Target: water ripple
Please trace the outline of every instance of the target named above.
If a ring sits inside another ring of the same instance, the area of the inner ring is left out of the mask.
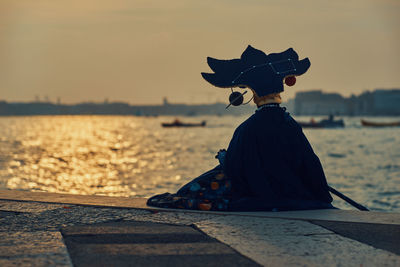
[[[205,120],[210,127],[178,129],[165,129],[160,126],[160,122],[173,121],[172,117],[149,118],[129,116],[36,116],[34,117],[0,117],[0,188],[20,189],[36,191],[117,196],[148,196],[159,193],[176,191],[181,185],[215,166],[217,162],[213,155],[221,148],[226,148],[235,129],[246,117],[188,117],[183,120],[195,122]],[[372,129],[359,127],[359,118],[345,118],[346,125],[351,125],[343,129],[305,129],[304,131],[322,163],[329,183],[355,200],[375,210],[385,210],[400,211],[400,128]],[[335,200],[334,205],[343,208],[349,208],[343,201]]]

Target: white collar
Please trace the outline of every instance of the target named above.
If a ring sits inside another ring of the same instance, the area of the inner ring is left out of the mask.
[[[279,106],[280,104],[278,103],[267,103],[269,104],[264,104],[258,107],[256,111],[259,111],[263,109],[263,108],[274,107],[281,107]]]

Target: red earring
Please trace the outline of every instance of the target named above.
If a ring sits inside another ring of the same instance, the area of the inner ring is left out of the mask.
[[[285,84],[289,86],[293,86],[296,82],[296,77],[294,76],[288,76],[287,78],[286,76],[284,83],[285,81]]]

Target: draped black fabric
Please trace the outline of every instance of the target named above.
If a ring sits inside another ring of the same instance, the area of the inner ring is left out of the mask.
[[[297,122],[282,108],[278,106],[265,108],[258,111],[245,121],[236,129],[227,151],[223,169],[225,174],[232,180],[232,201],[230,205],[230,210],[290,210],[333,208],[331,204],[332,198],[329,193],[326,179],[320,162]]]
[[[182,187],[177,193],[167,193],[151,197],[148,201],[147,205],[165,208],[188,209],[223,211],[275,211],[335,208],[330,204],[332,200],[321,164],[303,133],[301,128],[285,110],[277,105],[267,107],[258,111],[237,128],[226,152],[225,159],[220,161],[221,165],[201,175]]]

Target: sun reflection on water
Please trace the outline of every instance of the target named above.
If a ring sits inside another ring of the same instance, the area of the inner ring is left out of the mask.
[[[157,193],[174,192],[184,184],[216,165],[215,153],[221,148],[226,148],[235,129],[246,117],[201,117],[185,118],[185,122],[207,120],[207,128],[162,128],[159,123],[175,119],[171,117],[152,118],[128,116],[35,116],[33,117],[0,117],[0,188],[79,194],[118,196],[150,196]],[[315,130],[304,130],[323,165],[329,184],[363,204],[376,210],[400,210],[400,128],[376,129],[366,129],[359,126],[359,118],[345,118],[347,127],[343,129]],[[342,201],[333,203],[339,207],[348,208]]]
[[[192,168],[187,161],[180,161],[188,151],[187,142],[208,131],[202,128],[196,133],[188,133],[171,129],[167,131],[160,126],[159,120],[152,118],[97,116],[44,116],[41,117],[6,118],[8,127],[4,129],[6,138],[3,143],[7,143],[9,147],[3,147],[2,151],[10,161],[0,163],[7,165],[7,168],[0,168],[0,176],[6,179],[5,187],[12,189],[24,189],[33,191],[64,192],[76,194],[91,194],[115,196],[142,196],[154,194],[156,188],[164,190],[175,189],[181,184],[181,174],[175,174],[171,175],[171,171],[180,167],[194,170],[197,176],[204,168]],[[188,177],[194,177],[192,172]]]

